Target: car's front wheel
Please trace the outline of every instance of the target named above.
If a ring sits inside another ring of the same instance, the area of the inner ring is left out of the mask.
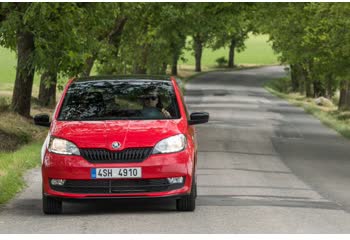
[[[42,200],[43,206],[43,212],[46,214],[58,214],[62,213],[62,201],[55,198],[50,197],[46,196],[43,194]]]
[[[193,181],[192,185],[191,192],[190,194],[181,198],[177,200],[176,205],[178,211],[194,211],[196,206],[197,187],[197,185],[195,181]]]

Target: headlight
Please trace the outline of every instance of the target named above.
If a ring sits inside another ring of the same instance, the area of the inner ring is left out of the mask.
[[[51,137],[50,140],[48,147],[48,151],[51,152],[59,154],[72,155],[80,155],[79,149],[78,149],[76,145],[71,142],[68,141],[63,139]]]
[[[183,134],[179,134],[162,140],[155,145],[153,152],[154,154],[161,153],[169,153],[182,151],[186,146],[187,142],[186,143],[186,138]]]

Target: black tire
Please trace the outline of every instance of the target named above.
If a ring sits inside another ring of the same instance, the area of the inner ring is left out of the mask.
[[[46,214],[58,214],[62,213],[62,201],[55,198],[48,197],[44,195],[43,195],[42,199],[43,207],[43,212]]]
[[[190,194],[181,198],[176,201],[176,207],[178,211],[194,211],[196,206],[197,187],[196,183],[194,182],[193,182]]]

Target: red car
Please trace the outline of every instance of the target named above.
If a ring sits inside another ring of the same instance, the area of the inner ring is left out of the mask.
[[[181,91],[174,77],[134,76],[116,76],[114,77],[97,77],[77,78],[69,81],[56,108],[51,123],[48,115],[44,114],[34,116],[35,125],[50,126],[49,133],[42,150],[43,211],[47,214],[56,214],[62,212],[62,201],[69,199],[133,198],[151,198],[170,197],[176,199],[177,210],[184,211],[191,211],[195,210],[196,188],[196,172],[197,150],[195,131],[193,125],[208,122],[209,114],[204,112],[188,114]]]

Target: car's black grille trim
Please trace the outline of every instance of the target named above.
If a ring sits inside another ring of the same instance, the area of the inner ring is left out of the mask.
[[[153,148],[131,148],[125,149],[122,151],[112,151],[105,149],[87,149],[81,148],[80,151],[81,156],[88,161],[92,163],[126,163],[141,162],[143,161],[151,155]]]
[[[173,190],[181,188],[184,186],[184,183],[178,184],[169,184],[166,178],[162,179],[146,179],[124,180],[98,180],[94,179],[90,180],[67,180],[63,186],[55,186],[50,183],[51,188],[56,191],[68,193],[106,194],[111,193],[133,193],[137,192],[139,193],[156,192],[160,192]]]

